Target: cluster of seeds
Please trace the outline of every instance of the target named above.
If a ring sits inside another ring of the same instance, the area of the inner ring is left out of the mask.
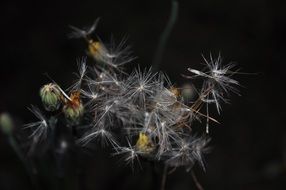
[[[151,161],[160,161],[172,167],[185,166],[188,171],[197,161],[204,169],[203,154],[207,149],[206,145],[210,141],[206,134],[197,135],[193,129],[194,120],[206,121],[206,133],[208,133],[209,122],[218,122],[209,116],[208,105],[215,105],[219,113],[221,108],[220,103],[226,101],[225,95],[230,91],[236,92],[235,86],[238,82],[230,78],[235,73],[230,70],[234,65],[221,66],[221,57],[204,61],[206,66],[203,71],[188,68],[193,75],[184,77],[192,79],[198,77],[204,78],[201,90],[197,90],[197,98],[193,100],[187,100],[183,93],[184,89],[174,87],[165,73],[152,71],[152,69],[144,69],[136,68],[130,75],[124,71],[124,65],[134,60],[124,39],[119,45],[105,44],[97,37],[95,41],[91,36],[98,23],[98,18],[91,27],[83,30],[72,26],[73,32],[71,37],[84,39],[88,44],[87,55],[96,61],[91,66],[87,66],[86,57],[78,61],[79,69],[77,81],[66,91],[54,82],[43,86],[40,91],[40,96],[46,111],[63,113],[67,127],[80,131],[74,138],[79,146],[86,146],[109,145],[114,149],[113,155],[123,155],[126,162],[133,164],[135,160],[139,161],[142,156]],[[42,113],[38,108],[32,106],[31,110],[40,121],[25,125],[33,130],[32,137],[35,143],[47,140],[52,123]],[[57,113],[58,117],[62,116]]]

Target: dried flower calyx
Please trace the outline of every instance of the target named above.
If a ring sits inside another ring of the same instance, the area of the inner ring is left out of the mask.
[[[67,120],[71,122],[72,123],[78,123],[83,115],[84,111],[84,107],[80,98],[80,93],[79,91],[75,91],[71,93],[70,100],[67,100],[63,108],[63,112]]]

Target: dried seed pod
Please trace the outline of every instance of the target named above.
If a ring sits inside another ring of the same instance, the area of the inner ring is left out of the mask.
[[[79,91],[75,91],[71,93],[70,100],[66,102],[66,103],[63,108],[63,112],[67,120],[73,124],[77,124],[80,120],[83,115],[84,111],[84,107],[81,101],[80,97],[80,93]]]

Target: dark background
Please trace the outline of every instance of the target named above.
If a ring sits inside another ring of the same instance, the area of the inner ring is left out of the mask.
[[[187,74],[186,68],[191,67],[197,68],[202,61],[201,54],[207,55],[211,52],[216,56],[220,51],[225,63],[232,61],[236,62],[243,72],[258,73],[254,75],[240,75],[236,77],[242,85],[240,89],[242,96],[232,95],[230,104],[224,106],[222,114],[218,118],[221,124],[211,128],[212,144],[212,152],[206,158],[207,169],[205,173],[200,169],[195,169],[198,177],[205,189],[286,189],[286,161],[285,90],[286,68],[285,64],[286,46],[286,1],[248,0],[233,1],[227,0],[209,0],[193,1],[180,1],[179,17],[166,48],[161,69],[169,74],[170,78],[178,85],[189,82],[180,75]],[[43,73],[47,73],[55,80],[66,88],[74,80],[72,72],[76,71],[76,58],[84,55],[85,45],[81,40],[68,39],[67,35],[70,31],[68,25],[83,26],[90,25],[98,16],[102,17],[96,33],[103,39],[108,39],[112,33],[117,40],[127,34],[137,59],[135,63],[150,66],[159,36],[165,25],[169,15],[171,4],[169,0],[121,1],[102,0],[72,1],[19,1],[12,0],[0,2],[0,21],[1,25],[0,36],[1,51],[0,62],[0,112],[9,111],[19,123],[26,123],[34,120],[32,114],[26,110],[30,104],[40,105],[38,94],[39,87],[50,80]],[[117,158],[111,158],[104,152],[81,160],[86,163],[86,179],[87,189],[149,189],[144,186],[149,171],[145,168],[132,171],[129,167],[119,163]],[[0,189],[32,189],[23,167],[8,143],[5,135],[1,133],[0,138]],[[168,176],[167,189],[195,189],[191,176],[181,169]]]

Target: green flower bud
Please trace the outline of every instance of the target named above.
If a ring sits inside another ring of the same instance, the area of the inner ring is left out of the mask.
[[[184,84],[182,88],[183,89],[182,92],[182,97],[185,99],[183,100],[189,101],[193,99],[195,95],[195,90],[193,85],[189,84]]]
[[[63,112],[65,115],[66,119],[70,122],[74,124],[77,124],[80,120],[83,115],[84,111],[84,108],[82,104],[77,105],[79,106],[75,106],[67,105],[63,107]]]
[[[62,95],[59,89],[58,85],[51,83],[44,85],[40,90],[40,95],[42,102],[44,106],[47,111],[54,111],[58,109],[61,103],[61,97]]]
[[[0,116],[0,128],[4,134],[8,135],[12,134],[12,133],[14,126],[12,119],[9,114],[5,113],[2,113]]]

